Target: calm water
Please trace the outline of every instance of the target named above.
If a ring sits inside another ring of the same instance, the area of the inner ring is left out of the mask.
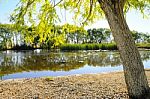
[[[118,52],[106,52],[92,51],[88,51],[68,52],[52,52],[48,50],[42,50],[36,49],[38,50],[30,51],[6,51],[0,52],[0,79],[5,79],[24,78],[42,77],[47,76],[60,76],[77,74],[96,73],[109,72],[118,71],[122,71],[122,67],[120,59]],[[145,68],[150,68],[150,51],[140,51],[140,52]]]

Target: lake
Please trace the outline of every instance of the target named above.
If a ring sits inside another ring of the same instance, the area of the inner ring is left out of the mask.
[[[7,79],[24,78],[47,77],[45,76],[61,76],[79,74],[99,73],[122,71],[123,69],[119,54],[117,51],[84,51],[64,52],[59,51],[55,52],[51,52],[50,50],[46,50],[36,49],[36,50],[16,51],[9,50],[0,52],[0,79],[3,80]],[[150,68],[150,51],[140,51],[141,57],[143,61],[145,68]]]

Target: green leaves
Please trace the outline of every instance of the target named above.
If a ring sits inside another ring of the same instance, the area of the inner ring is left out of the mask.
[[[20,4],[19,5],[15,10],[14,14],[12,15],[14,20],[17,24],[23,25],[27,23],[24,22],[28,22],[28,24],[40,24],[41,21],[45,23],[44,24],[48,26],[50,24],[52,25],[60,21],[59,17],[57,13],[58,8],[64,9],[74,13],[74,17],[73,19],[82,25],[82,24],[86,25],[94,22],[100,18],[103,18],[103,12],[97,0],[20,0]],[[144,14],[146,10],[150,9],[150,0],[127,0],[124,7],[124,11],[125,13],[130,9],[135,9],[139,10],[142,14]],[[36,17],[35,11],[36,12],[38,13]],[[33,19],[35,17],[38,19]]]
[[[73,19],[79,23],[81,24],[79,25],[86,25],[94,22],[98,19],[103,17],[102,10],[101,10],[98,2],[96,1],[98,0],[74,0],[74,2],[71,1],[73,0],[64,0],[62,4],[61,4],[58,6],[67,10],[69,10],[69,11],[74,13],[73,17],[74,15],[74,18]]]
[[[16,23],[15,24],[16,29],[18,29],[18,31],[23,31],[23,29],[22,27],[26,26],[31,27],[35,27],[35,31],[32,35],[38,36],[40,37],[39,41],[42,42],[46,40],[49,40],[49,38],[53,38],[54,39],[50,42],[56,42],[62,43],[63,39],[65,39],[63,35],[63,34],[68,33],[75,33],[77,30],[81,32],[82,30],[84,31],[83,27],[92,23],[101,18],[104,18],[104,15],[99,3],[98,0],[20,0],[20,2],[18,6],[14,11],[11,18],[12,22]],[[70,26],[66,24],[62,27],[62,32],[61,30],[62,35],[59,37],[57,37],[59,33],[58,34],[58,30],[60,32],[58,28],[56,30],[56,24],[61,21],[61,17],[57,15],[59,15],[57,10],[59,9],[59,8],[63,10],[67,10],[72,13],[73,13],[73,20],[79,25],[84,26],[80,28],[76,26]],[[145,14],[145,13],[149,8],[150,10],[150,0],[126,0],[124,8],[124,13],[128,12],[128,10],[133,9],[139,10],[144,16]],[[25,32],[30,34],[28,35],[31,35],[32,34],[27,31]],[[33,36],[31,37],[31,41],[35,41],[32,38]],[[58,43],[55,45],[57,46],[58,44]]]
[[[149,13],[148,9],[149,11],[150,9],[150,0],[127,0],[126,4],[124,8],[125,12],[126,12],[130,9],[134,9],[140,11],[141,13],[142,15],[143,13],[143,17],[147,17],[147,16]]]

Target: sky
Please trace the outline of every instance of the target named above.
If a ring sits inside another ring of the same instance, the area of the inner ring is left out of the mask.
[[[133,10],[129,12],[128,12],[126,17],[127,23],[128,24],[130,29],[133,30],[135,30],[139,32],[150,33],[150,18],[148,19],[144,19],[142,15],[138,12],[134,10]],[[12,13],[19,1],[20,0],[0,0],[0,23],[9,23],[9,15]],[[109,28],[109,26],[107,20],[101,19],[103,20],[100,20],[91,25],[85,27],[86,29],[91,28]],[[64,18],[61,24],[65,24],[63,23],[68,22],[69,24],[71,17],[71,15],[67,15],[70,13],[67,13],[65,21]]]

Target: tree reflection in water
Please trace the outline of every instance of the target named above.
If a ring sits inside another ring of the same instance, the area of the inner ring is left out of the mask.
[[[76,69],[78,69],[85,66],[85,65],[97,67],[104,67],[109,66],[113,67],[116,66],[120,66],[121,64],[120,58],[118,52],[107,52],[91,51],[87,51],[69,52],[51,52],[48,50],[36,50],[32,51],[18,51],[20,52],[14,51],[4,51],[0,53],[0,76],[2,76],[8,74],[16,73],[26,71],[41,71],[45,70],[56,71],[68,71]],[[150,51],[141,51],[141,56],[143,60],[149,60],[150,58]]]

